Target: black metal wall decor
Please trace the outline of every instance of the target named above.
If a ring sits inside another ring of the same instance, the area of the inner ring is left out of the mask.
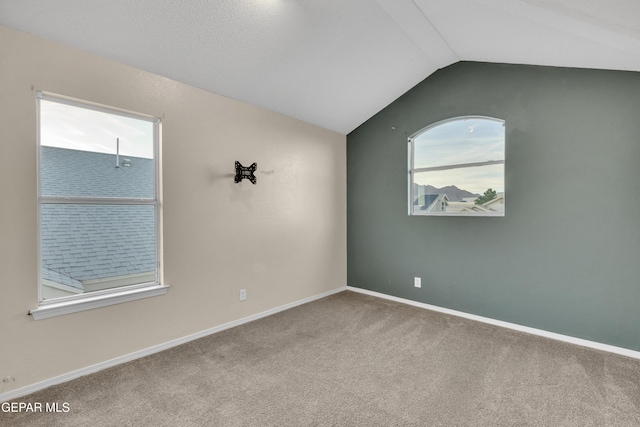
[[[247,167],[242,166],[239,161],[235,161],[236,174],[235,177],[234,182],[237,183],[241,182],[245,178],[250,180],[254,184],[256,184],[257,180],[254,174],[257,168],[257,163],[254,163]]]

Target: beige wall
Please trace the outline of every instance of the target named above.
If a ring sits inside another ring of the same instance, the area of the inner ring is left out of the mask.
[[[0,26],[0,379],[11,375],[17,381],[0,385],[0,393],[4,393],[308,297],[346,285],[346,136],[327,130]],[[36,321],[26,314],[37,305],[36,89],[162,117],[164,237],[164,283],[171,286],[167,295]],[[247,164],[258,162],[257,185],[233,182],[234,160]],[[238,290],[246,287],[248,300],[239,303]]]

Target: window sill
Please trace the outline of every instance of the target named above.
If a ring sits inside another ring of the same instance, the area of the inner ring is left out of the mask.
[[[63,315],[121,303],[140,299],[163,295],[167,293],[169,286],[160,285],[149,287],[141,288],[110,294],[84,298],[80,300],[66,301],[58,303],[53,303],[41,306],[35,310],[30,310],[28,314],[32,316],[36,320]]]
[[[409,214],[412,216],[420,216],[443,217],[505,217],[505,212],[488,212],[476,213],[454,212],[448,212],[450,213],[441,212],[419,213],[414,212]]]

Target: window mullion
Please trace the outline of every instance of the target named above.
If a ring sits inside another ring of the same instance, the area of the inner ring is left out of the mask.
[[[414,173],[422,172],[437,171],[455,169],[473,167],[477,167],[490,165],[503,164],[505,163],[504,159],[502,160],[492,160],[481,162],[468,163],[462,164],[446,165],[430,167],[418,168],[413,169]]]
[[[43,204],[86,204],[109,205],[155,205],[158,201],[155,199],[151,199],[147,198],[143,199],[129,198],[113,198],[64,196],[42,196],[39,201]]]

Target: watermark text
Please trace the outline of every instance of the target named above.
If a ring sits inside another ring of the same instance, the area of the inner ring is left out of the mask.
[[[1,412],[8,413],[41,413],[45,412],[50,413],[66,413],[70,411],[70,404],[66,402],[17,402],[3,402],[0,406]]]

